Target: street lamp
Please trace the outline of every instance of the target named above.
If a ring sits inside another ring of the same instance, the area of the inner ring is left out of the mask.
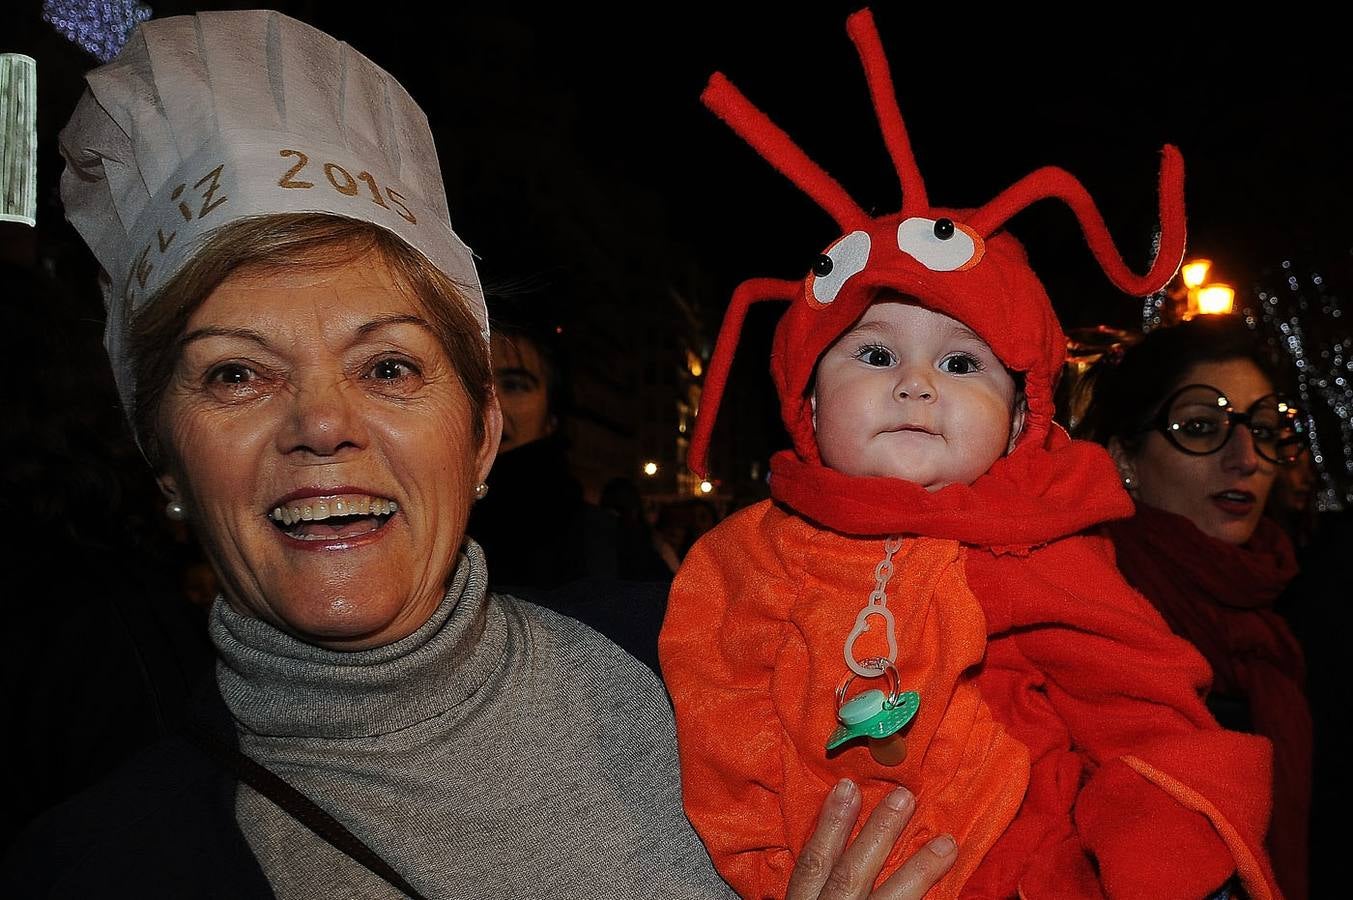
[[[647,461],[642,468],[644,474],[651,477],[656,475],[658,471],[658,465],[652,461]]]
[[[1200,287],[1205,283],[1212,264],[1210,260],[1204,259],[1196,259],[1186,263],[1181,267],[1180,276],[1186,288],[1192,290]]]
[[[1196,310],[1198,314],[1229,314],[1233,309],[1235,291],[1230,285],[1215,283],[1202,286],[1196,289]]]
[[[1168,296],[1175,302],[1174,314],[1177,321],[1188,320],[1198,315],[1227,314],[1233,310],[1235,291],[1230,285],[1208,281],[1213,264],[1209,259],[1195,259],[1187,262],[1180,268],[1179,285],[1168,292]]]

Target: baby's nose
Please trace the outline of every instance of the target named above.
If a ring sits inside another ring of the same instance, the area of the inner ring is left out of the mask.
[[[898,399],[911,399],[929,401],[935,400],[935,387],[933,379],[928,369],[923,367],[914,367],[902,372],[896,388],[896,395]]]

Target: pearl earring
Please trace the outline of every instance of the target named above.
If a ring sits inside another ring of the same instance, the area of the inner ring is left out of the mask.
[[[477,500],[482,500],[487,494],[489,490],[489,487],[486,482],[481,482],[474,487],[474,498]]]
[[[186,509],[183,503],[177,499],[172,499],[165,505],[165,514],[168,519],[178,522],[185,521],[187,517]]]
[[[1125,489],[1130,490],[1134,487],[1134,479],[1129,474],[1122,474],[1122,484]]]

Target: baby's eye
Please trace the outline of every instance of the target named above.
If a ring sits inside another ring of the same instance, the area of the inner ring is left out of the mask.
[[[877,345],[867,345],[859,349],[856,354],[856,358],[870,366],[879,367],[888,367],[896,361],[892,352],[885,347]]]
[[[957,353],[944,358],[941,362],[941,369],[947,373],[960,375],[971,374],[982,370],[982,363],[975,357],[965,353]]]

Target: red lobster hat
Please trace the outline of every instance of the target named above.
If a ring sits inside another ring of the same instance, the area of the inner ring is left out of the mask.
[[[862,315],[881,289],[906,295],[967,325],[982,338],[1009,369],[1023,373],[1029,410],[1015,455],[1023,448],[1043,446],[1052,423],[1054,388],[1065,358],[1066,340],[1045,291],[1016,238],[998,230],[1011,217],[1040,199],[1055,198],[1066,203],[1077,217],[1092,252],[1112,283],[1126,293],[1143,297],[1160,289],[1173,277],[1183,257],[1185,237],[1182,158],[1176,148],[1165,145],[1159,179],[1160,231],[1157,255],[1147,274],[1138,277],[1124,263],[1094,202],[1079,181],[1061,168],[1046,167],[1024,177],[978,210],[953,210],[931,206],[897,103],[888,66],[872,16],[866,8],[849,17],[846,28],[861,58],[880,128],[902,185],[903,207],[895,214],[872,219],[843,188],[719,73],[712,76],[701,101],[833,218],[844,232],[822,255],[804,280],[750,279],[735,290],[710,364],[688,458],[691,469],[704,477],[711,433],[747,308],[767,299],[791,303],[774,336],[770,368],[781,400],[781,413],[798,457],[808,464],[820,464],[807,391],[820,355]]]

